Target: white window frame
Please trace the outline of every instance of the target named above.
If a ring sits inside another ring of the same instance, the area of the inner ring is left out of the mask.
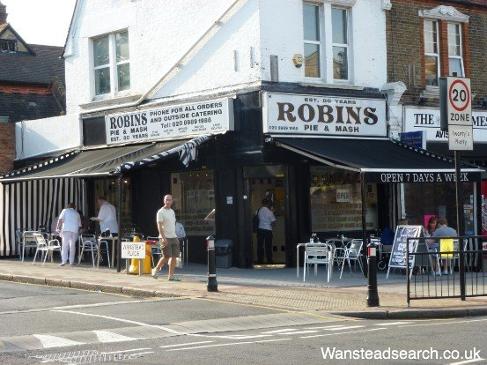
[[[129,88],[119,92],[118,78],[117,69],[119,65],[128,64],[130,69],[130,51],[129,54],[129,59],[124,61],[117,62],[116,57],[116,34],[127,32],[129,35],[128,29],[121,29],[111,33],[101,35],[91,38],[90,43],[91,52],[90,56],[92,87],[92,94],[94,99],[105,99],[108,97],[123,96],[129,94],[131,87],[131,81]],[[109,63],[104,65],[94,66],[94,41],[108,36],[108,43]],[[110,78],[110,92],[103,94],[96,94],[96,90],[95,71],[99,69],[107,68],[108,65]],[[129,48],[130,46],[130,35],[129,37]]]
[[[347,42],[349,42],[345,44],[337,43],[333,43],[333,33],[332,36],[332,44],[331,48],[332,64],[331,64],[333,80],[334,83],[346,83],[346,84],[350,83],[351,77],[351,66],[350,68],[351,62],[350,63],[351,55],[351,48],[350,44],[351,40],[350,23],[351,25],[350,16],[350,9],[342,6],[336,6],[332,5],[330,11],[330,17],[333,9],[345,10],[346,14],[347,34]],[[346,48],[347,52],[347,71],[348,79],[334,79],[333,64],[334,47],[339,47]]]
[[[303,66],[304,79],[308,82],[316,83],[317,82],[321,82],[324,78],[325,73],[326,75],[326,69],[324,59],[324,51],[323,43],[324,39],[323,24],[324,19],[323,16],[323,4],[318,2],[308,1],[303,1],[303,5],[310,5],[318,7],[318,19],[319,25],[318,29],[319,35],[319,41],[315,41],[309,40],[304,39],[304,18],[303,21],[303,62],[304,62]],[[320,77],[308,77],[305,75],[306,65],[305,53],[304,52],[306,44],[313,44],[319,46],[319,68]],[[302,13],[304,15],[304,9]]]
[[[448,61],[451,58],[460,60],[461,70],[462,74],[461,75],[457,75],[457,77],[465,77],[465,71],[463,57],[463,38],[462,27],[460,23],[451,22],[447,22],[447,31],[448,57]],[[458,29],[460,42],[459,47],[460,45],[460,56],[454,55],[450,55],[450,37],[449,26],[451,25],[458,26]],[[451,71],[449,69],[449,75],[451,75]]]
[[[424,53],[425,59],[428,55],[428,57],[437,57],[437,68],[436,72],[437,78],[437,85],[426,85],[427,88],[439,88],[439,80],[441,73],[441,62],[440,51],[441,53],[440,46],[441,48],[440,42],[439,31],[440,33],[439,25],[439,21],[436,19],[424,19],[423,31]],[[426,51],[426,44],[425,39],[426,31],[425,22],[431,22],[436,25],[436,35],[437,53],[431,53]],[[426,74],[426,63],[424,66]]]

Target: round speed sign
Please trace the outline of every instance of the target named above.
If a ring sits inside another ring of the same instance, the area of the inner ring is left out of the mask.
[[[471,97],[470,94],[470,90],[467,84],[462,80],[458,79],[453,81],[450,86],[448,91],[448,95],[449,103],[453,109],[459,112],[463,111],[470,105],[470,101]]]

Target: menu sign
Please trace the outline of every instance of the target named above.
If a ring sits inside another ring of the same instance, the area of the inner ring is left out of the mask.
[[[107,115],[105,119],[106,127],[106,141],[107,145],[115,144],[179,138],[184,137],[201,135],[223,133],[233,129],[233,108],[232,99],[226,98],[195,103],[166,106]]]
[[[293,134],[321,136],[370,137],[387,137],[386,116],[386,105],[384,99],[371,99],[315,95],[306,95],[271,93],[265,92],[263,96],[263,132],[271,134]]]
[[[423,231],[423,226],[413,226],[401,225],[397,226],[394,238],[393,245],[389,262],[389,267],[387,275],[388,277],[390,268],[406,268],[406,261],[408,246],[407,238],[418,238],[422,235]],[[419,240],[409,240],[409,253],[415,253],[417,249],[418,243]],[[409,255],[409,268],[412,269],[414,265],[415,255]]]

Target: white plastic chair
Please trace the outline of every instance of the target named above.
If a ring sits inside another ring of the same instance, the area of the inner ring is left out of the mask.
[[[48,256],[51,255],[51,263],[53,260],[53,251],[57,251],[61,252],[61,245],[57,239],[47,240],[45,238],[41,233],[34,233],[33,236],[35,240],[37,245],[36,250],[33,261],[33,265],[36,262],[37,255],[40,251],[44,256],[43,260],[43,264],[45,263]]]
[[[309,270],[309,265],[326,265],[327,271],[327,282],[331,282],[330,281],[332,274],[333,265],[334,259],[334,250],[332,246],[328,244],[316,245],[309,244],[305,248],[304,260],[303,275],[303,281],[306,281],[306,274]],[[316,276],[316,269],[315,274]]]
[[[22,238],[21,243],[22,247],[21,252],[21,256],[22,262],[24,262],[25,256],[25,252],[26,248],[36,248],[37,250],[37,242],[33,234],[40,233],[39,231],[24,231],[22,234]]]
[[[359,263],[360,268],[363,274],[364,271],[361,260],[362,260],[362,254],[361,252],[363,244],[363,241],[359,239],[353,239],[345,249],[344,256],[342,262],[341,270],[340,275],[340,279],[342,278],[344,267],[346,262],[347,262],[351,273],[352,270],[351,265],[351,260]]]

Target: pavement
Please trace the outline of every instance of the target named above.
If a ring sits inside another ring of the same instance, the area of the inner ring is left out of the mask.
[[[181,281],[168,282],[164,271],[156,280],[149,275],[129,275],[104,268],[95,269],[90,266],[79,265],[60,267],[55,263],[37,264],[10,259],[1,259],[0,264],[0,280],[51,286],[129,295],[134,297],[191,298],[211,299],[217,301],[251,305],[294,312],[321,313],[370,319],[395,319],[440,318],[482,315],[487,315],[487,296],[468,298],[465,302],[455,298],[451,299],[421,300],[412,301],[409,308],[406,301],[406,279],[403,273],[392,274],[387,281],[383,273],[378,275],[380,307],[370,308],[366,307],[367,289],[367,281],[360,272],[344,272],[343,279],[339,279],[339,274],[335,272],[330,283],[325,282],[323,272],[318,272],[318,276],[310,275],[310,281],[303,283],[302,278],[296,278],[296,268],[218,269],[218,292],[208,292],[206,286],[206,269],[204,265],[190,264],[176,272]]]

